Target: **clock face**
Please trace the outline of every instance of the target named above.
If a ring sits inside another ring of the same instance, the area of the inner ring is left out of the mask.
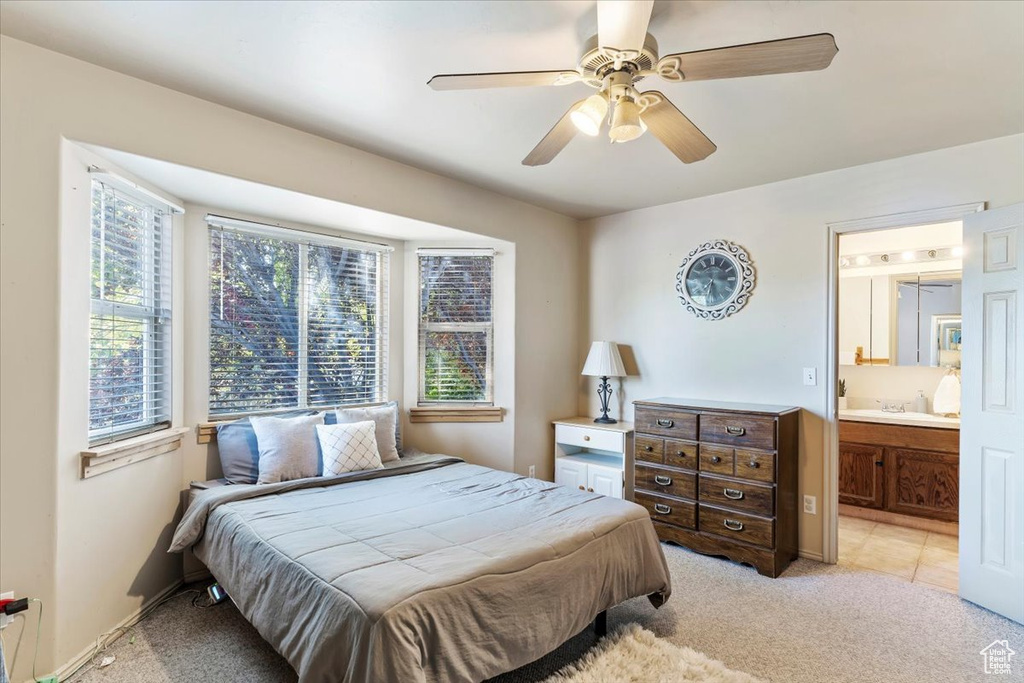
[[[748,253],[740,246],[726,240],[714,240],[702,244],[691,251],[683,261],[676,275],[676,289],[682,306],[691,313],[706,320],[722,320],[742,309],[751,295],[755,285],[755,271]]]
[[[685,285],[686,291],[693,303],[700,307],[715,308],[724,304],[734,297],[739,286],[739,268],[733,259],[721,253],[707,253],[694,260],[685,275]]]

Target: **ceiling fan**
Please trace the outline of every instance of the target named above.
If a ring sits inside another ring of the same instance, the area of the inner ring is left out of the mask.
[[[596,89],[597,93],[575,103],[570,108],[522,162],[527,167],[547,164],[580,132],[594,137],[599,133],[607,116],[609,124],[608,134],[613,142],[623,143],[636,139],[648,130],[685,164],[704,159],[718,148],[658,90],[639,92],[636,86],[644,78],[657,75],[670,83],[818,70],[828,67],[838,50],[833,35],[826,33],[669,55],[659,57],[657,42],[647,31],[654,2],[650,0],[598,1],[598,34],[588,40],[575,70],[436,75],[428,83],[434,90],[452,90],[503,87],[566,85],[581,82]]]

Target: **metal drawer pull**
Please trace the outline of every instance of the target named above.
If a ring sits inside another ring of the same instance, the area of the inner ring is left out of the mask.
[[[653,447],[649,445],[645,445],[643,449],[647,452],[651,452],[653,451]]]
[[[671,513],[672,509],[668,506],[660,503],[656,503],[654,507],[655,507],[655,512],[659,514],[664,514],[666,515]]]
[[[671,486],[672,480],[669,476],[655,475],[655,483],[659,485],[666,486]]]
[[[670,428],[674,426],[674,421],[670,419],[657,419],[657,425],[666,428]]]
[[[685,451],[680,450],[678,451],[677,451],[676,455],[681,457],[685,457],[686,454]]]
[[[716,464],[721,462],[721,457],[717,456],[712,456],[711,458],[711,462]]]
[[[751,460],[748,466],[755,469],[759,468],[759,463],[755,460]]]
[[[728,434],[736,436],[743,436],[745,433],[745,428],[741,427],[731,426],[727,426],[726,430]]]
[[[742,531],[744,527],[743,523],[725,518],[724,522],[724,526],[729,529],[735,531]]]
[[[594,492],[594,489],[592,488],[587,488],[587,491],[590,492]]]
[[[725,497],[734,500],[739,500],[743,499],[744,495],[743,491],[728,488],[724,488],[723,491]]]
[[[582,485],[579,485],[578,489],[582,491],[586,488]]]
[[[592,438],[588,435],[584,435],[583,438],[584,441],[590,441],[591,439]]]

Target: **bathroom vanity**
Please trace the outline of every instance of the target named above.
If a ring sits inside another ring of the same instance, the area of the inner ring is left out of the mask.
[[[841,410],[839,417],[839,503],[948,522],[956,522],[958,518],[959,490],[959,420],[921,413],[888,413],[878,410]]]

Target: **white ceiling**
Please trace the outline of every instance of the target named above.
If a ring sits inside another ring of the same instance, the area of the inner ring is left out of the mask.
[[[589,91],[585,86],[444,92],[431,91],[425,82],[436,73],[572,68],[584,40],[597,29],[593,2],[4,2],[0,2],[0,32],[138,77],[579,217],[590,217],[716,193],[1024,131],[1024,2],[656,2],[651,27],[663,54],[828,31],[834,35],[840,50],[830,68],[820,72],[674,84],[647,79],[640,89],[662,89],[719,147],[706,161],[683,166],[650,135],[622,146],[579,135],[548,167],[523,168],[521,160],[573,102]]]

